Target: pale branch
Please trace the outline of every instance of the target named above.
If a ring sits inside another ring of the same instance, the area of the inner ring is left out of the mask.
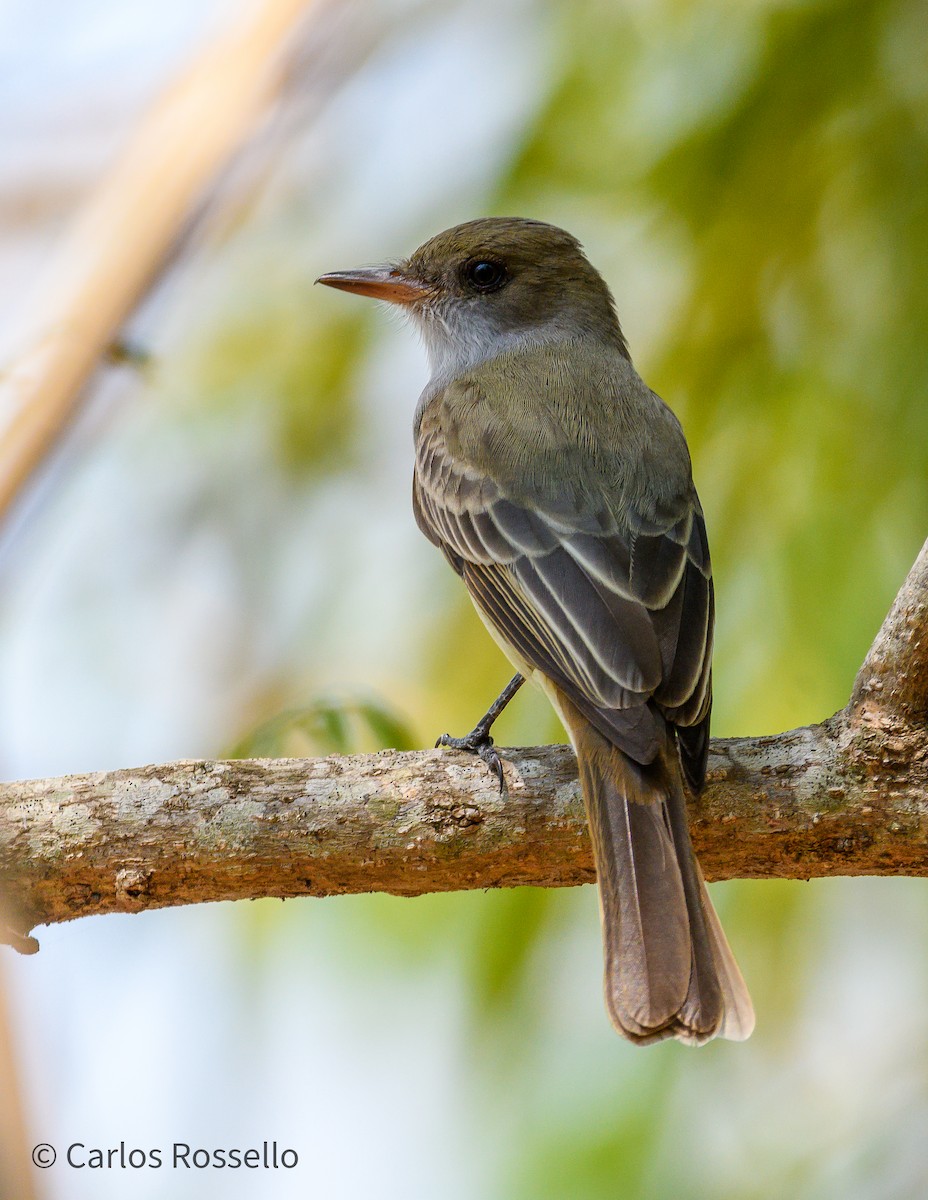
[[[928,541],[926,541],[899,592],[859,672],[851,699],[850,709],[861,712],[869,706],[898,716],[907,722],[924,727],[928,721]]]
[[[382,891],[398,895],[522,885],[563,886],[593,881],[594,871],[573,753],[565,746],[505,750],[506,792],[502,793],[482,762],[445,750],[330,758],[187,762],[0,785],[0,886],[9,941],[25,952],[38,947],[28,933],[34,926],[87,915],[222,900]],[[928,542],[870,650],[847,709],[820,724],[768,737],[713,740],[705,793],[690,807],[694,843],[708,878],[804,878],[840,875],[928,875],[928,659]]]
[[[48,267],[19,311],[12,355],[0,373],[0,517],[8,509],[35,468],[44,458],[79,403],[85,385],[139,301],[172,254],[208,189],[268,110],[280,88],[312,0],[265,0],[259,5],[246,0],[181,75],[172,81],[138,126],[123,154],[97,185],[48,262]]]

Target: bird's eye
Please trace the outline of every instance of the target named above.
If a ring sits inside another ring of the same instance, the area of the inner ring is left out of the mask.
[[[504,266],[497,262],[489,260],[473,260],[466,264],[464,270],[464,276],[467,283],[476,290],[483,292],[493,291],[500,287],[505,281],[506,276]]]

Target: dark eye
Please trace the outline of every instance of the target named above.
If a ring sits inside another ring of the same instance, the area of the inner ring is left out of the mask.
[[[464,273],[464,279],[474,288],[482,292],[492,291],[500,287],[506,279],[505,269],[501,263],[490,260],[474,260],[465,264]]]

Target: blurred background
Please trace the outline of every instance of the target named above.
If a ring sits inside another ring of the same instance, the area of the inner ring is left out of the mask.
[[[191,757],[430,745],[439,732],[468,730],[510,674],[445,563],[417,532],[410,510],[411,415],[427,370],[415,336],[381,308],[311,286],[318,273],[404,255],[437,230],[480,214],[528,215],[569,227],[610,282],[638,369],[683,419],[707,516],[718,586],[715,733],[759,735],[822,719],[843,705],[871,639],[928,531],[928,100],[923,5],[916,0],[633,0],[383,1],[309,8],[273,111],[210,190],[207,203],[122,335],[132,350],[100,369],[63,441],[5,518],[0,539],[0,776],[37,777]],[[750,1043],[634,1050],[611,1033],[600,1000],[600,946],[595,889],[257,902],[92,919],[39,931],[41,954],[0,959],[18,1091],[6,1084],[7,1121],[20,1108],[26,1144],[243,1146],[275,1139],[301,1156],[294,1172],[34,1171],[16,1194],[47,1200],[223,1196],[516,1200],[648,1198],[913,1197],[928,1195],[928,881],[864,879],[719,884],[712,891],[756,1002],[758,1026]],[[0,0],[0,327],[0,352],[13,356],[20,299],[53,258],[57,240],[160,96],[232,19],[221,0]],[[501,744],[564,740],[543,699],[523,693],[498,726]]]

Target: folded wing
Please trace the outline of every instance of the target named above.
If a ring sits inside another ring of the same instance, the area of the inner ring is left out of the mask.
[[[664,721],[678,729],[681,756],[692,786],[699,788],[704,774],[711,689],[713,602],[711,570],[703,518],[694,492],[684,495],[659,518],[619,506],[606,494],[595,510],[573,511],[567,495],[549,504],[514,500],[491,479],[453,458],[438,425],[420,431],[413,502],[419,527],[440,548],[464,580],[477,606],[524,661],[548,676],[605,737],[641,764],[653,762],[664,740]]]

